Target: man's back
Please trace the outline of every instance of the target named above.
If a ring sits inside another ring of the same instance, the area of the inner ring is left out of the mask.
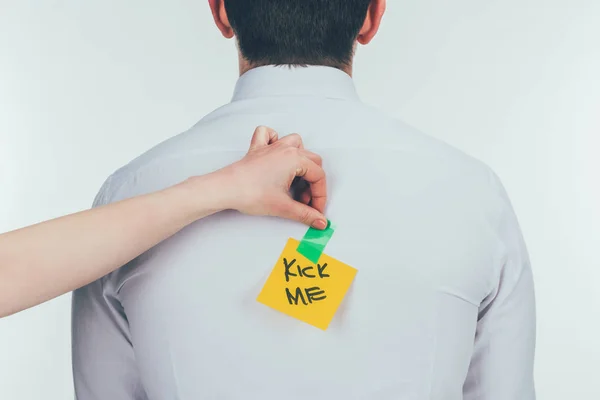
[[[300,239],[306,228],[290,221],[246,216],[233,212],[220,213],[194,224],[117,271],[75,293],[73,334],[75,383],[78,399],[301,399],[463,399],[534,399],[532,367],[534,335],[533,289],[527,255],[511,207],[496,176],[480,163],[361,104],[349,77],[339,70],[325,67],[297,68],[263,67],[246,72],[239,81],[232,103],[210,114],[189,131],[159,145],[110,177],[96,200],[98,205],[164,188],[194,175],[209,173],[243,157],[251,130],[258,125],[268,125],[282,134],[301,132],[306,147],[321,154],[328,177],[329,201],[326,215],[338,226],[325,252],[359,270],[354,283],[326,332],[261,305],[255,300],[289,236]]]

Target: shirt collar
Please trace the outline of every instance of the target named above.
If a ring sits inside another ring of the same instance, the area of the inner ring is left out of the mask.
[[[264,66],[252,69],[243,74],[237,81],[232,101],[244,100],[252,98],[271,97],[290,97],[303,96],[355,101],[359,100],[352,78],[344,72],[336,68],[321,66],[298,67],[284,66]]]

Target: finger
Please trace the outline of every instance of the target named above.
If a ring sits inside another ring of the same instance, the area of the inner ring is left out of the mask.
[[[251,141],[250,147],[250,151],[267,146],[270,144],[275,142],[278,138],[277,132],[270,128],[265,126],[260,126],[256,128]]]
[[[321,230],[325,229],[327,226],[327,221],[323,214],[318,211],[314,208],[296,201],[288,197],[285,197],[285,202],[280,207],[280,211],[276,216],[294,220]]]
[[[278,140],[278,143],[288,146],[295,147],[300,149],[304,149],[303,141],[300,135],[296,133],[294,133],[289,135],[285,136]]]
[[[269,128],[270,130],[269,143],[268,143],[269,145],[274,143],[278,141],[279,137],[278,133],[274,130],[270,128]]]
[[[308,158],[317,164],[317,165],[322,166],[322,158],[318,154],[311,152],[307,150],[302,150],[301,149],[300,154]]]
[[[302,192],[299,196],[298,201],[306,205],[310,205],[310,203],[312,198],[311,193],[309,188],[306,189],[306,190]]]
[[[311,205],[320,212],[324,212],[325,207],[327,200],[327,193],[326,176],[323,168],[313,161],[305,157],[300,157],[299,161],[299,165],[296,172],[296,176],[299,176],[309,183],[312,200]]]

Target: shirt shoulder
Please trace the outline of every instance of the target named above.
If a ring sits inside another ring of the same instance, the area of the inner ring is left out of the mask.
[[[489,189],[494,191],[496,175],[492,169],[485,163],[450,144],[440,139],[423,132],[415,127],[399,119],[391,117],[375,109],[369,109],[370,120],[377,121],[377,129],[381,136],[378,140],[380,148],[396,153],[399,158],[404,154],[413,156],[416,163],[442,174],[448,179],[453,179],[468,184],[478,186],[485,190]]]
[[[419,174],[438,188],[435,192],[443,196],[444,201],[463,205],[462,209],[467,210],[472,214],[477,214],[486,221],[491,230],[497,231],[508,210],[512,211],[512,207],[509,197],[501,180],[495,171],[484,162],[472,156],[442,140],[427,134],[401,120],[390,117],[376,109],[369,109],[370,116],[368,120],[377,121],[380,134],[378,140],[386,145],[380,146],[383,151],[392,153],[391,159],[409,157],[413,160],[410,166],[413,174]]]

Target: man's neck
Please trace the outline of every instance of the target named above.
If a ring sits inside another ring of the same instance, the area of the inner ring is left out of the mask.
[[[242,57],[239,57],[239,70],[240,76],[249,71],[253,69],[259,67],[264,65],[254,65],[250,63]],[[338,69],[344,72],[352,78],[352,74],[353,70],[352,65],[348,65],[350,66],[339,67],[335,67]]]

